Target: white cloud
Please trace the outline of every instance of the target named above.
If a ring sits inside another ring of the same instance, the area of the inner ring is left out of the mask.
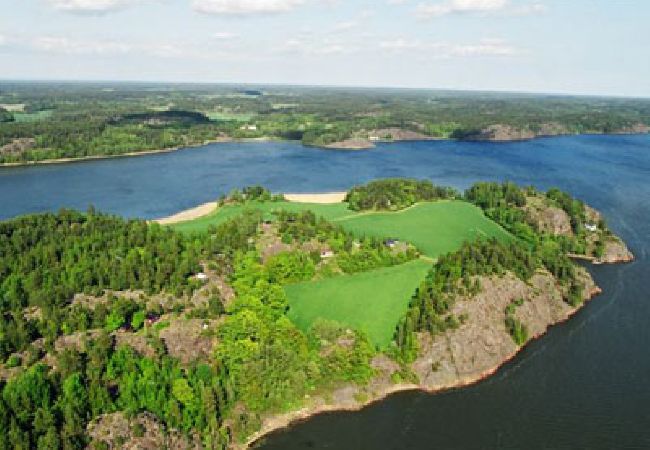
[[[287,12],[305,3],[305,0],[193,0],[192,5],[194,10],[205,14],[244,15],[265,14]]]
[[[419,40],[411,40],[403,38],[398,38],[388,41],[383,41],[379,43],[379,47],[384,50],[400,52],[411,51],[426,52],[426,55],[435,58],[472,57],[494,56],[498,57],[515,56],[523,52],[516,47],[509,44],[505,41],[500,39],[482,39],[478,43],[468,44],[463,44],[443,42],[423,42]]]
[[[217,32],[212,35],[214,39],[221,40],[221,41],[232,40],[238,38],[239,36],[238,34],[230,32]]]
[[[88,14],[102,14],[116,11],[139,3],[142,0],[47,0],[53,7],[59,10],[73,13]]]
[[[0,46],[2,46],[6,44],[7,43],[7,39],[4,35],[0,34]]]
[[[359,23],[354,20],[350,20],[352,21],[346,21],[337,23],[334,27],[334,31],[345,31],[353,29],[358,27]]]
[[[135,44],[128,42],[112,40],[72,39],[74,38],[55,36],[42,36],[34,39],[29,43],[32,49],[43,52],[73,55],[100,56],[110,56],[131,54],[142,55],[146,55],[163,58],[170,58],[192,56],[196,56],[187,50],[185,46],[173,43],[160,42]]]
[[[65,37],[45,36],[33,40],[32,45],[34,49],[46,52],[51,52],[71,54],[93,54],[97,55],[106,54],[126,53],[134,49],[130,44],[122,43],[114,41],[78,40]]]
[[[318,40],[300,39],[293,38],[288,40],[276,50],[280,53],[287,53],[300,54],[309,56],[318,55],[343,55],[353,53],[359,50],[357,47],[348,44],[339,40],[329,39]]]
[[[447,0],[434,3],[419,3],[415,11],[417,16],[421,18],[433,18],[453,14],[471,14],[480,13],[484,14],[495,13],[503,13],[517,15],[523,15],[544,12],[546,8],[544,4],[539,1],[533,0],[527,3],[516,5],[510,0]]]

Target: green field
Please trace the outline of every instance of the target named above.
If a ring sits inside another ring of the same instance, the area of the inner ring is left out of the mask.
[[[15,122],[34,122],[46,119],[52,115],[53,111],[51,110],[42,110],[44,111],[33,112],[35,113],[15,112],[13,114]]]
[[[324,217],[329,220],[333,220],[355,214],[354,212],[347,209],[347,204],[343,203],[331,204],[322,204],[300,203],[285,201],[277,202],[251,202],[244,205],[227,205],[216,210],[210,214],[197,219],[172,225],[171,226],[176,229],[183,232],[199,232],[206,231],[210,225],[217,225],[248,210],[259,210],[263,212],[266,218],[273,219],[272,211],[282,210],[298,212],[298,211],[311,210],[316,214]]]
[[[220,112],[207,112],[206,115],[210,120],[219,121],[235,121],[246,122],[251,120],[255,115],[253,114],[242,113]]]
[[[417,204],[404,210],[396,212],[383,212],[363,213],[338,219],[334,221],[356,235],[363,235],[394,238],[407,241],[413,244],[425,255],[434,258],[459,248],[463,242],[474,240],[480,237],[494,237],[505,240],[510,239],[510,234],[494,222],[487,218],[480,209],[467,202],[461,201],[437,201]]]
[[[247,210],[259,209],[271,220],[273,211],[280,210],[296,211],[309,210],[331,221],[360,236],[364,235],[399,239],[412,243],[425,255],[433,258],[456,249],[465,241],[474,240],[479,237],[496,237],[500,239],[509,239],[510,235],[498,225],[486,217],[480,209],[464,201],[444,201],[420,203],[399,212],[365,212],[359,213],[349,210],[346,203],[328,204],[318,204],[282,201],[278,202],[255,202],[244,205],[227,205],[206,216],[190,221],[172,225],[177,230],[185,232],[199,232],[207,230],[209,225],[221,223]]]
[[[392,341],[394,330],[399,320],[406,312],[410,298],[419,284],[424,278],[431,264],[422,260],[416,260],[397,266],[384,268],[352,275],[343,275],[312,282],[308,282],[285,286],[290,306],[288,317],[300,328],[305,331],[319,318],[336,321],[351,328],[365,332],[374,344],[384,348]]]

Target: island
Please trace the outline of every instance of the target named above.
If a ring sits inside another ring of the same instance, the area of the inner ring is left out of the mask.
[[[646,99],[423,90],[368,89],[277,86],[252,87],[247,89],[226,85],[195,85],[189,84],[16,82],[0,81],[0,166],[41,163],[57,163],[174,151],[179,149],[233,141],[283,140],[299,142],[308,147],[352,150],[371,149],[379,142],[451,139],[474,141],[514,141],[546,136],[577,134],[647,133],[650,129],[650,100]]]
[[[0,222],[0,381],[0,424],[6,432],[5,448],[246,448],[271,431],[326,410],[357,409],[397,391],[419,389],[432,392],[474,383],[488,376],[549,327],[567,319],[601,291],[579,259],[595,264],[631,262],[634,256],[598,211],[558,189],[540,190],[511,183],[479,182],[463,192],[425,180],[383,179],[356,186],[344,193],[310,194],[276,194],[260,186],[246,186],[197,209],[157,222],[119,218],[93,209],[29,215]]]

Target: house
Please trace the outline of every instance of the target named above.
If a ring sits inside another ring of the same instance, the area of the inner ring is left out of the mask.
[[[208,279],[208,275],[202,272],[198,272],[200,273],[196,274],[196,279],[201,280],[199,281],[204,281]]]
[[[322,259],[326,259],[331,258],[334,256],[334,252],[330,250],[323,250],[320,255]]]
[[[388,239],[384,241],[384,245],[390,248],[394,248],[399,242],[400,241],[392,239]]]
[[[589,231],[592,232],[596,232],[598,228],[596,224],[585,224],[585,228]]]
[[[257,130],[257,126],[253,124],[254,125],[252,125],[248,124],[250,125],[244,125],[241,127],[240,128],[241,130],[250,131],[255,131]]]
[[[156,314],[148,314],[145,319],[145,325],[147,326],[151,326],[160,320],[160,316],[159,316]]]

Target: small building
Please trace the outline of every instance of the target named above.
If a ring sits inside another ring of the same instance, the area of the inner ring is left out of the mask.
[[[323,250],[320,255],[321,257],[321,259],[328,259],[333,257],[334,256],[334,252],[330,250]]]
[[[160,320],[160,317],[156,314],[148,314],[145,319],[145,325],[147,326],[151,326]]]
[[[394,248],[399,242],[398,240],[392,239],[388,239],[384,241],[384,245],[390,248]]]
[[[241,130],[250,131],[255,131],[257,130],[257,126],[253,124],[248,124],[250,125],[244,125],[241,127],[240,128]]]
[[[204,272],[200,272],[196,275],[196,279],[201,280],[199,281],[204,281],[208,279],[208,278],[207,274],[203,273]]]
[[[596,224],[585,224],[585,228],[589,231],[592,232],[596,232],[598,228]]]

